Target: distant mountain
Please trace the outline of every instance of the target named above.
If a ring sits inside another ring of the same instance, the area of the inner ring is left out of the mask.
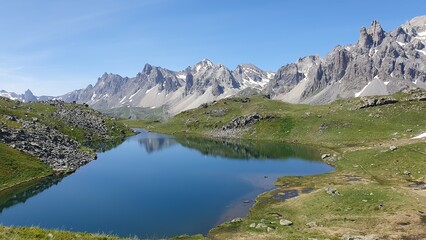
[[[4,90],[0,90],[0,96],[19,101],[24,102],[46,101],[49,100],[54,99],[54,97],[50,96],[44,96],[36,97],[29,89],[23,94],[17,94],[13,92],[8,92]]]
[[[383,30],[378,21],[373,21],[369,29],[361,28],[359,41],[355,44],[346,46],[338,46],[334,49],[324,58],[317,56],[312,56],[299,59],[296,63],[283,66],[278,71],[274,79],[268,84],[267,88],[273,98],[282,100],[286,102],[316,104],[327,103],[340,98],[355,97],[373,95],[385,95],[395,93],[405,89],[418,87],[426,89],[426,16],[417,17],[388,33]]]
[[[301,58],[294,63],[281,66],[276,73],[266,72],[251,64],[238,65],[233,72],[221,64],[215,64],[206,59],[181,71],[172,71],[167,69],[146,64],[141,72],[131,78],[109,73],[103,74],[94,86],[90,85],[86,88],[74,91],[59,97],[68,102],[86,103],[96,109],[106,109],[127,107],[156,108],[167,106],[169,114],[175,114],[185,110],[197,107],[203,103],[232,96],[244,96],[256,94],[269,94],[271,98],[293,103],[321,104],[330,102],[340,98],[392,94],[406,89],[418,87],[426,89],[426,16],[421,16],[413,19],[390,32],[385,32],[377,21],[373,21],[370,28],[361,28],[358,42],[354,44],[345,46],[337,46],[324,58],[317,56],[310,56]],[[20,100],[33,101],[34,97],[30,91],[19,95],[2,91],[0,95]]]
[[[95,86],[90,85],[85,89],[77,90],[60,97],[66,101],[76,101],[80,103],[86,103],[96,109],[118,108],[122,106],[152,108],[158,108],[164,105],[168,105],[168,111],[173,114],[192,108],[198,107],[200,104],[227,97],[236,95],[242,90],[249,88],[257,90],[255,93],[261,92],[268,83],[273,77],[274,73],[266,72],[253,65],[249,64],[239,65],[233,72],[221,64],[214,64],[210,60],[206,59],[192,66],[177,72],[162,68],[146,64],[142,71],[132,78],[124,77],[119,75],[106,73],[99,78]]]

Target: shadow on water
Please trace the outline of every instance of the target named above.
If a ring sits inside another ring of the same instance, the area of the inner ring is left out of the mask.
[[[136,136],[140,145],[149,153],[160,151],[173,146],[179,144],[185,147],[199,151],[201,154],[216,157],[221,157],[240,160],[253,159],[282,159],[291,158],[308,159],[314,161],[321,161],[319,152],[315,149],[300,145],[276,142],[268,141],[253,141],[233,139],[214,139],[198,137],[174,137],[167,135],[148,132],[139,129],[137,129],[143,133]]]
[[[99,153],[105,152],[110,150],[118,146],[123,143],[126,139],[124,138],[113,138],[115,139],[100,141],[88,141],[84,142],[84,145],[90,148]]]
[[[18,186],[5,190],[0,193],[0,214],[3,210],[20,203],[25,203],[29,198],[33,197],[42,192],[57,184],[62,180],[64,176],[52,176],[22,184]]]
[[[276,159],[297,158],[315,160],[320,160],[318,151],[304,146],[274,142],[260,141],[250,141],[227,139],[211,139],[190,137],[184,138],[178,138],[174,139],[181,144],[189,148],[195,149],[205,155],[225,157],[227,158],[240,160],[249,159]]]

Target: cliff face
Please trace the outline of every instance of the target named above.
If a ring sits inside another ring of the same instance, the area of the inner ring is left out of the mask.
[[[426,37],[426,17],[418,17],[390,32],[385,32],[377,21],[373,21],[370,28],[361,28],[359,40],[356,44],[345,46],[339,46],[334,49],[324,58],[313,56],[301,59],[295,63],[283,66],[278,71],[275,77],[269,84],[268,89],[274,98],[283,100],[288,102],[316,104],[331,102],[339,98],[392,94],[411,88],[426,88],[426,53],[425,49]]]

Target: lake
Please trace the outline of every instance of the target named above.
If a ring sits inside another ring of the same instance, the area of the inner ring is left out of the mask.
[[[141,238],[157,238],[188,234],[206,233],[214,226],[237,217],[245,216],[258,194],[273,189],[276,178],[283,176],[299,176],[321,174],[335,170],[332,167],[318,160],[319,153],[312,149],[295,145],[288,145],[269,142],[255,142],[212,140],[197,138],[178,138],[140,130],[140,134],[129,138],[119,146],[98,155],[98,159],[82,167],[72,174],[63,178],[50,178],[21,188],[0,196],[0,224],[8,226],[36,226],[66,230],[111,234],[125,237],[134,236]]]

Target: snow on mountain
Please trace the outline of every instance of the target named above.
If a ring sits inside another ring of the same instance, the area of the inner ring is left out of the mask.
[[[102,109],[124,107],[143,107],[156,108],[166,105],[170,114],[175,114],[185,110],[197,107],[204,103],[232,96],[244,96],[252,94],[269,94],[272,98],[292,103],[323,104],[342,98],[392,94],[406,89],[415,87],[426,88],[426,16],[419,16],[389,32],[385,32],[378,21],[373,21],[369,28],[361,28],[358,42],[347,46],[337,46],[324,57],[318,56],[309,56],[300,58],[294,63],[284,65],[275,72],[266,72],[251,64],[240,64],[232,71],[222,64],[216,64],[206,58],[192,66],[180,71],[174,71],[148,64],[134,77],[123,77],[117,74],[107,73],[102,75],[94,86],[90,85],[86,88],[71,92],[59,97],[67,102],[75,101],[81,103],[86,103],[96,109]],[[32,101],[44,99],[41,97],[36,97],[29,91],[21,95],[1,91],[0,96],[23,101]]]

